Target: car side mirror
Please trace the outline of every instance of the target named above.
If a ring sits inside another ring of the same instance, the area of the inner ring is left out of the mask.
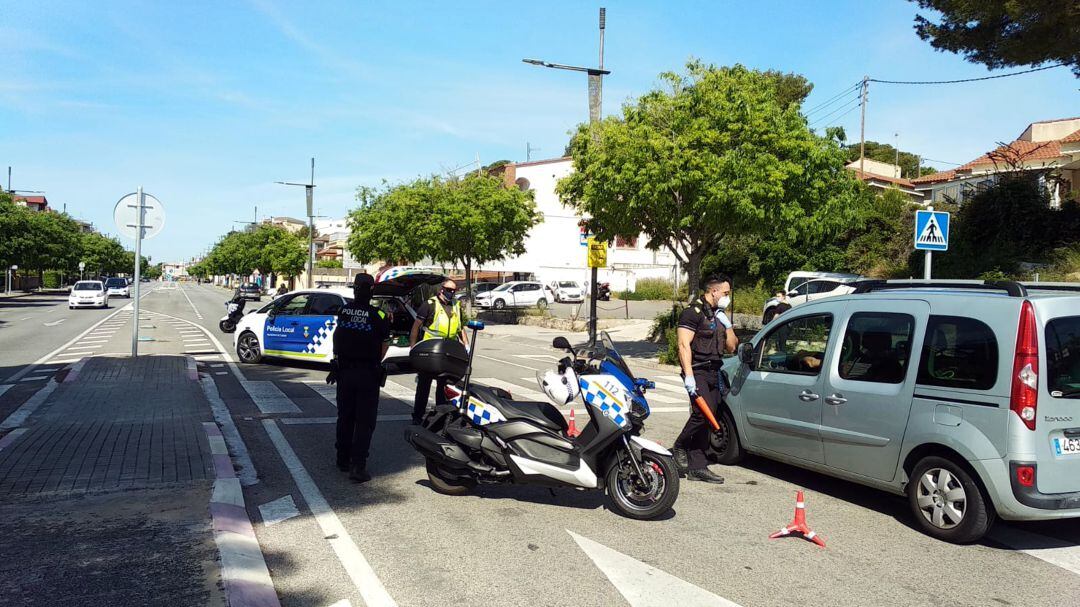
[[[568,351],[573,351],[572,347],[568,340],[563,336],[559,336],[554,339],[552,343],[552,347],[558,349]]]
[[[754,352],[754,348],[752,344],[748,342],[743,342],[738,345],[737,350],[737,354],[740,361],[748,366],[753,367]]]

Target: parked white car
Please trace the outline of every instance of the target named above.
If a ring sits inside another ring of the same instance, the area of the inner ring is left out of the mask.
[[[103,281],[79,281],[74,286],[69,296],[69,309],[80,307],[91,307],[108,308],[108,296]]]
[[[548,284],[547,289],[552,298],[556,302],[565,302],[572,303],[583,302],[585,299],[585,289],[578,282],[570,280],[562,280],[560,281],[553,281]]]
[[[834,296],[852,293],[854,288],[851,284],[864,278],[855,274],[803,271],[796,271],[789,274],[785,283],[784,291],[787,295],[786,303],[793,307],[807,302]],[[763,321],[768,322],[774,315],[769,313],[779,302],[778,298],[774,297],[768,300],[763,309]]]
[[[491,308],[499,310],[509,308],[521,308],[535,306],[542,309],[547,307],[549,294],[540,282],[528,281],[514,281],[503,284],[488,292],[477,295],[475,304],[482,308]]]

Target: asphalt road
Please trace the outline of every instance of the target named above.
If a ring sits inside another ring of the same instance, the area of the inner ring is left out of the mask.
[[[720,487],[684,481],[673,515],[660,521],[637,522],[613,514],[601,493],[511,485],[482,487],[466,497],[444,497],[429,489],[421,458],[401,439],[414,379],[394,376],[384,392],[370,466],[375,480],[354,486],[333,466],[333,391],[324,385],[325,370],[314,364],[275,362],[258,365],[230,364],[232,339],[215,328],[229,293],[213,287],[186,284],[157,291],[144,300],[144,308],[178,325],[197,324],[184,334],[187,351],[200,359],[199,371],[229,409],[255,468],[243,493],[277,590],[285,605],[476,605],[724,605],[724,600],[746,606],[799,605],[1067,605],[1080,601],[1080,520],[1018,525],[999,523],[987,541],[969,547],[940,543],[915,530],[902,498],[757,458],[737,467],[714,467],[728,482]],[[555,352],[538,341],[481,337],[474,379],[507,386],[521,399],[536,392],[534,373],[548,367]],[[16,325],[0,325],[0,346],[6,373],[44,355],[86,326],[73,322],[16,333]],[[685,420],[686,409],[676,376],[637,368],[638,374],[659,381],[645,436],[670,446]],[[791,521],[795,490],[805,489],[809,523],[827,541],[825,550],[797,538],[767,540],[768,535]],[[42,340],[38,349],[14,354],[12,338]]]

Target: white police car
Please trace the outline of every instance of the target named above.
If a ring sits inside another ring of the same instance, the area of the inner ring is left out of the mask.
[[[260,363],[264,357],[273,357],[329,363],[334,349],[332,338],[338,312],[345,303],[352,301],[352,289],[344,286],[293,291],[281,296],[254,312],[245,315],[238,323],[234,334],[234,350],[242,363]],[[380,275],[381,280],[373,288],[372,304],[382,310],[390,320],[392,341],[384,361],[390,373],[409,373],[409,334],[418,308],[446,278],[441,275],[420,270],[392,275]]]

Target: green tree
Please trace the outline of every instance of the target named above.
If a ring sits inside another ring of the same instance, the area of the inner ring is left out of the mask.
[[[123,246],[114,238],[110,238],[95,232],[81,234],[79,261],[85,262],[85,276],[113,275],[125,271],[130,272],[134,270],[134,255],[125,250]]]
[[[984,64],[991,69],[1014,66],[1038,65],[1053,62],[1069,65],[1076,76],[1080,77],[1080,5],[1072,0],[1018,0],[998,1],[976,0],[911,0],[924,9],[930,9],[939,13],[928,18],[920,14],[915,17],[915,29],[918,35],[938,50],[963,54],[968,61]]]
[[[776,90],[777,101],[783,108],[792,105],[800,106],[813,90],[814,86],[803,75],[792,73],[785,73],[775,70],[764,71],[765,76],[773,80]]]
[[[558,183],[561,200],[588,217],[587,226],[601,238],[632,237],[644,231],[651,249],[666,247],[684,266],[692,286],[698,286],[702,259],[721,245],[726,234],[767,234],[778,241],[793,242],[804,236],[822,240],[850,221],[857,201],[857,185],[844,167],[844,153],[836,142],[813,135],[796,105],[783,105],[774,76],[740,66],[718,68],[691,60],[685,74],[661,73],[662,86],[623,106],[622,118],[609,117],[594,129],[582,124],[570,142],[575,172]]]
[[[516,187],[507,187],[499,177],[470,175],[463,179],[446,182],[435,181],[437,207],[433,215],[437,246],[432,256],[435,261],[457,263],[465,270],[467,301],[472,301],[472,274],[474,266],[525,253],[524,240],[528,232],[541,219],[536,212],[532,191],[525,192]]]
[[[349,213],[349,223],[351,230],[346,246],[355,258],[362,264],[383,260],[393,263],[403,263],[420,260],[431,257],[438,242],[437,234],[431,219],[439,203],[437,196],[436,178],[419,178],[411,182],[393,185],[384,182],[382,188],[378,189],[365,186],[358,188],[356,196],[360,206]]]
[[[436,177],[424,178],[379,190],[360,188],[357,195],[362,205],[350,213],[351,234],[346,246],[361,264],[382,260],[401,263],[416,262],[426,259],[436,262],[461,264],[466,273],[467,289],[471,291],[473,266],[524,253],[524,238],[531,227],[539,221],[531,193],[505,186],[500,178],[487,175],[470,175],[462,179],[446,180]]]

